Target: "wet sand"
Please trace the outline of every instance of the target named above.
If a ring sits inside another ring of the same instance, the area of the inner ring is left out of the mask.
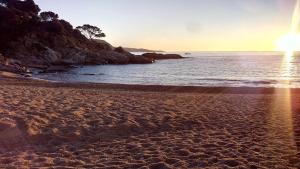
[[[227,88],[177,87],[94,84],[76,84],[54,83],[11,78],[0,78],[0,168],[111,168],[144,168],[156,169],[173,168],[300,168],[300,89]]]

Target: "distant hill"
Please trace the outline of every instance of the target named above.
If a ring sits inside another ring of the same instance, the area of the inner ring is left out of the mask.
[[[165,51],[157,50],[152,50],[140,48],[127,48],[129,47],[123,49],[127,50],[125,51],[132,52],[163,52]]]

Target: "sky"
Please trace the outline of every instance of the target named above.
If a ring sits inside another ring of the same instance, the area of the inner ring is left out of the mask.
[[[85,24],[90,24],[100,27],[107,36],[103,39],[115,46],[119,46],[171,51],[269,51],[276,50],[276,41],[282,36],[286,34],[290,31],[293,12],[296,0],[85,0],[34,0],[43,11],[52,11],[58,13],[61,18],[70,22],[74,27]]]

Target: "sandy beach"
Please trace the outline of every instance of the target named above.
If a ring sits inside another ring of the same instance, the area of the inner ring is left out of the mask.
[[[130,168],[157,169],[176,168],[300,168],[300,89],[224,88],[176,87],[120,85],[98,84],[69,84],[27,80],[17,80],[13,78],[0,78],[0,168],[115,168]]]

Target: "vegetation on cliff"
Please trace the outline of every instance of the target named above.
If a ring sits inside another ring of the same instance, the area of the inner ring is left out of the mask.
[[[82,25],[84,26],[79,26],[75,28],[80,31],[81,31],[81,33],[91,40],[104,37],[106,36],[102,31],[101,29],[95,26],[94,26],[87,24]]]
[[[99,28],[89,25],[85,25],[76,29],[68,22],[59,18],[58,14],[56,14],[50,11],[40,13],[40,8],[35,4],[33,0],[0,0],[0,53],[8,60],[13,61],[25,66],[34,67],[45,67],[53,65],[84,64],[122,64],[135,63],[136,56],[124,51],[120,53],[116,51],[108,43],[98,43],[90,39],[95,38],[104,37],[105,35]],[[152,63],[151,59],[143,58],[138,58],[141,62],[139,63]]]
[[[68,22],[59,18],[59,15],[50,11],[41,12],[39,6],[32,0],[0,0],[0,55],[2,58],[0,62],[0,70],[8,70],[5,68],[13,69],[17,68],[17,71],[21,71],[26,70],[27,67],[33,67],[45,69],[54,65],[80,65],[119,64],[140,64],[153,63],[154,59],[152,57],[138,56],[132,54],[120,47],[119,48],[115,48],[107,42],[100,40],[95,40],[106,36],[100,28],[87,24],[75,28]]]

